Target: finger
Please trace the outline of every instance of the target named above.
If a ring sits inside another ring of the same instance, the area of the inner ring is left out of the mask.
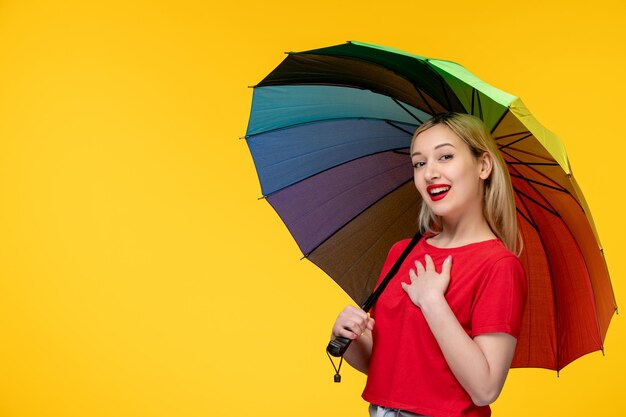
[[[442,272],[440,273],[444,274],[449,275],[451,270],[452,262],[452,257],[450,254],[444,261],[442,267]]]
[[[345,337],[350,339],[354,339],[356,335],[345,323],[336,323],[332,330],[332,331],[333,338],[340,337]]]
[[[368,323],[370,319],[368,315],[365,319],[357,321],[357,324],[360,331],[360,333],[362,333],[367,329]]]
[[[435,271],[435,268],[434,263],[430,255],[426,254],[425,256],[426,270],[429,271]]]
[[[354,316],[359,317],[364,320],[367,319],[368,316],[366,312],[360,308],[349,305],[344,310],[345,313],[351,316]]]
[[[413,268],[409,270],[409,275],[411,282],[411,283],[416,282],[414,281],[418,279],[418,276]]]
[[[358,314],[362,313],[365,314],[365,312],[361,309],[352,305],[349,305],[345,307],[344,311],[353,313]]]
[[[401,285],[404,291],[408,293],[408,289],[409,285],[404,282],[401,282]]]
[[[371,332],[373,329],[375,324],[375,320],[373,318],[369,318],[369,319],[367,323],[367,327]]]
[[[352,331],[348,329],[343,328],[338,330],[338,331],[334,333],[335,337],[342,337],[354,340],[359,336]]]
[[[415,262],[417,273],[418,275],[422,275],[425,271],[425,269],[421,262],[416,260]]]
[[[358,323],[354,323],[347,324],[344,326],[344,330],[345,330],[353,335],[354,337],[355,338],[361,335],[364,331]]]
[[[360,333],[366,327],[368,318],[369,318],[366,313],[364,317],[349,311],[344,311],[337,317],[335,328],[338,329],[350,329],[356,333]]]
[[[355,317],[352,323],[352,327],[351,327],[355,333],[361,333],[366,329],[367,325],[367,320],[368,318]]]

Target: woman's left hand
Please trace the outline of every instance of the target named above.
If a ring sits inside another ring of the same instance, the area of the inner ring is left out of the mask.
[[[441,273],[437,273],[433,260],[429,255],[425,255],[424,261],[426,266],[424,267],[421,262],[415,261],[416,268],[409,271],[409,276],[411,281],[410,285],[404,282],[401,283],[402,287],[415,305],[421,308],[427,302],[433,298],[438,298],[443,297],[450,281],[450,273],[452,262],[452,257],[448,256],[442,264]]]

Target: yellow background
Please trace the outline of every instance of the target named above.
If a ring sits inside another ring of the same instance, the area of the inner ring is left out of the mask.
[[[575,175],[587,197],[602,239],[619,306],[624,300],[626,282],[624,186],[625,141],[626,5],[623,0],[586,2],[504,1],[393,2],[375,1],[258,2],[152,1],[0,1],[0,416],[319,416],[365,416],[366,405],[359,397],[365,378],[346,369],[341,384],[335,384],[324,350],[332,322],[348,299],[318,268],[304,260],[284,226],[266,202],[257,200],[261,193],[243,136],[246,128],[252,91],[246,87],[259,81],[284,58],[283,52],[332,45],[352,39],[391,46],[421,55],[457,61],[488,83],[522,98],[535,117],[564,139]],[[606,340],[606,358],[596,351],[555,374],[544,370],[513,370],[493,413],[499,416],[624,416],[623,378],[626,372],[626,333],[623,318],[615,316]]]

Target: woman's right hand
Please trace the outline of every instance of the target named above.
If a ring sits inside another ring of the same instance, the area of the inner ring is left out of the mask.
[[[362,309],[352,306],[347,306],[339,315],[336,320],[332,330],[332,337],[334,338],[339,336],[354,340],[358,338],[367,330],[373,330],[374,324],[374,320]]]

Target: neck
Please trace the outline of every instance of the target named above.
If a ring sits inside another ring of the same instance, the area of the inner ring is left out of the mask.
[[[473,210],[463,213],[463,215],[456,218],[442,218],[442,232],[433,238],[437,245],[441,247],[454,247],[491,239],[498,237],[492,231],[482,213],[482,207],[478,210]]]

